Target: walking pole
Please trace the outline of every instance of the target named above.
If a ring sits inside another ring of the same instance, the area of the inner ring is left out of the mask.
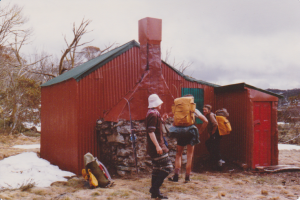
[[[138,173],[137,158],[136,147],[135,142],[136,144],[136,137],[134,133],[133,125],[131,117],[131,113],[129,100],[133,99],[132,98],[128,100],[124,97],[125,100],[127,101],[129,110],[130,121],[131,127],[131,139],[134,152],[135,161],[136,171],[137,175]]]

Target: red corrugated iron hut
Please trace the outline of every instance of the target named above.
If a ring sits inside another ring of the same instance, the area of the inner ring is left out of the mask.
[[[277,117],[277,112],[278,98],[280,96],[244,83],[239,83],[215,88],[216,107],[221,108],[227,108],[230,113],[230,121],[233,128],[234,126],[232,133],[224,138],[222,149],[223,154],[228,158],[239,162],[245,164],[249,167],[254,168],[257,166],[263,166],[278,165],[278,140]]]
[[[229,136],[225,136],[222,148],[226,156],[247,164],[250,168],[259,165],[271,165],[278,163],[277,134],[277,101],[280,96],[242,83],[228,86],[221,86],[194,79],[186,76],[177,70],[161,60],[161,52],[160,48],[162,24],[160,19],[146,18],[139,20],[139,42],[131,41],[83,64],[47,82],[41,86],[42,97],[41,116],[41,157],[48,160],[62,169],[79,174],[83,166],[83,155],[89,151],[95,156],[99,156],[97,149],[98,144],[94,133],[96,121],[102,117],[105,121],[116,122],[120,119],[130,120],[127,100],[130,100],[132,120],[145,120],[148,104],[147,99],[150,94],[157,93],[164,102],[162,111],[171,114],[171,108],[174,98],[188,94],[193,94],[199,110],[202,110],[203,104],[211,104],[216,109],[226,107],[230,114],[229,119],[232,123],[233,131]],[[197,161],[207,152],[203,141],[195,150],[195,162],[194,169],[197,170]],[[201,134],[201,141],[208,139],[208,134]],[[201,122],[197,121],[196,125],[200,128]]]

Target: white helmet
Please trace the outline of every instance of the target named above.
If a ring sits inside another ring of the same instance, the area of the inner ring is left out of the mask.
[[[149,105],[148,108],[155,108],[162,104],[163,102],[159,97],[157,94],[152,94],[148,97],[148,101]]]

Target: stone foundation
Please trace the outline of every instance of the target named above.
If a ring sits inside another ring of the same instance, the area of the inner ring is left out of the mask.
[[[130,175],[136,173],[135,161],[131,138],[131,129],[129,121],[121,120],[117,123],[101,121],[100,119],[97,123],[96,129],[97,139],[98,155],[100,155],[98,158],[108,169],[111,174],[117,174],[120,176]],[[152,171],[152,165],[150,157],[146,153],[146,130],[144,121],[133,121],[133,126],[135,131],[136,139],[137,165],[140,173],[148,173]],[[176,146],[177,142],[176,139],[172,139],[167,136],[167,131],[165,131],[165,136],[167,140],[168,144],[169,151],[169,155],[174,165],[176,153]],[[187,158],[186,155],[186,149],[183,153],[182,162],[183,167],[186,163]],[[171,118],[167,120],[166,128],[169,128],[173,122]]]

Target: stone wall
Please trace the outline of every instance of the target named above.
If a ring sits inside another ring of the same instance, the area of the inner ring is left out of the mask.
[[[96,127],[97,143],[99,159],[108,169],[111,174],[117,174],[121,176],[129,175],[136,173],[135,161],[131,138],[131,127],[129,121],[121,120],[117,123],[110,122],[106,122],[102,120],[99,120]],[[133,126],[136,137],[137,165],[140,173],[147,173],[151,172],[151,161],[150,157],[146,153],[146,130],[144,121],[133,121]],[[174,165],[176,153],[176,140],[169,138],[166,130],[164,128],[164,134],[167,140],[168,144],[169,151],[169,155]],[[186,149],[183,154],[182,162],[183,166],[186,164]],[[169,118],[166,125],[167,129],[171,126],[172,122],[172,118]]]

